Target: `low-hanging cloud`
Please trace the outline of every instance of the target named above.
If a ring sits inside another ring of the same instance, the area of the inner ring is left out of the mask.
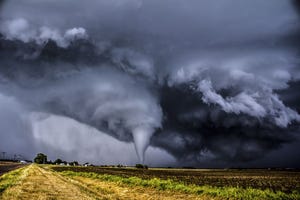
[[[162,114],[161,108],[159,107],[157,97],[146,89],[145,83],[141,81],[138,83],[129,76],[114,70],[103,68],[102,70],[96,71],[87,70],[78,72],[68,77],[59,78],[53,82],[45,82],[34,88],[27,89],[23,87],[14,89],[13,92],[19,98],[23,98],[24,103],[33,110],[41,111],[63,115],[73,118],[79,121],[90,125],[96,127],[100,130],[109,131],[121,140],[128,142],[134,140],[138,156],[143,162],[145,151],[149,144],[152,135],[156,129],[161,128]],[[6,85],[7,91],[12,92],[11,85]],[[76,83],[81,83],[80,86],[74,87]]]
[[[140,161],[136,156],[134,146],[130,143],[125,143],[97,130],[72,119],[55,115],[51,115],[43,113],[33,113],[29,116],[32,123],[32,134],[36,141],[38,141],[36,145],[36,150],[41,151],[49,155],[49,159],[55,159],[59,158],[71,161],[76,160],[83,162],[87,162],[95,164],[106,165],[112,165],[117,163],[125,165],[133,165]],[[147,152],[147,159],[145,162],[154,165],[160,165],[164,164],[166,166],[173,165],[176,163],[173,157],[161,149],[150,147]],[[156,158],[161,156],[164,157],[164,162]],[[62,124],[61,126],[57,126],[58,122]]]
[[[12,40],[20,40],[25,43],[33,42],[39,44],[37,45],[42,45],[46,43],[50,40],[54,41],[59,47],[64,47],[64,48],[68,47],[71,42],[77,39],[87,39],[88,37],[85,29],[80,27],[78,29],[77,27],[70,29],[66,30],[65,33],[61,33],[58,29],[52,29],[46,26],[39,27],[37,30],[35,27],[31,27],[28,21],[23,18],[18,18],[2,22],[3,23],[0,29],[4,35],[5,39]]]
[[[277,61],[271,69],[265,69],[257,75],[260,69],[256,69],[255,65],[262,67],[266,65],[262,59],[257,55],[240,59],[242,55],[238,58],[220,61],[216,63],[209,60],[201,59],[194,61],[190,58],[188,63],[183,63],[184,67],[180,67],[172,72],[171,78],[169,81],[169,85],[190,83],[191,90],[198,92],[202,97],[202,101],[207,104],[215,104],[221,107],[225,112],[230,113],[239,114],[243,113],[260,120],[267,119],[269,123],[273,123],[280,127],[286,127],[294,121],[300,121],[299,114],[295,111],[284,105],[274,90],[279,90],[288,87],[288,83],[292,78],[298,80],[297,74],[293,77],[289,71],[295,70],[297,65],[292,62],[297,58],[290,57],[281,51],[281,56],[286,56],[286,60],[275,58],[280,54],[277,52],[268,52],[271,62]],[[217,91],[230,90],[224,97]],[[271,65],[273,63],[267,63]]]

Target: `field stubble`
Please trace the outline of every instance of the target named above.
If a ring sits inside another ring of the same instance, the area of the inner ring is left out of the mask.
[[[144,170],[137,169],[115,168],[89,167],[54,167],[53,169],[56,171],[91,172],[99,174],[106,174],[119,176],[125,178],[129,178],[134,176],[143,179],[148,179],[158,178],[164,180],[170,180],[190,185],[191,184],[199,186],[230,187],[251,188],[264,190],[267,189],[273,191],[279,191],[287,193],[291,193],[294,191],[300,191],[300,171],[268,170],[199,170],[178,170],[174,169],[170,170],[160,170],[156,169]]]
[[[11,162],[0,162],[0,175],[1,175],[8,172],[24,166],[23,164]]]

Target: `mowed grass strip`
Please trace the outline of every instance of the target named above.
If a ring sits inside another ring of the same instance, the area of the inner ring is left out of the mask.
[[[176,191],[175,192],[170,190],[169,191],[163,190],[160,191],[154,188],[139,186],[137,185],[133,187],[125,184],[120,184],[116,182],[110,181],[105,181],[98,179],[91,178],[82,176],[69,176],[59,173],[59,175],[63,175],[67,179],[73,180],[78,186],[82,187],[87,188],[95,194],[98,194],[98,199],[121,200],[142,200],[140,199],[147,200],[176,200],[180,199],[189,200],[220,200],[220,198],[205,196],[201,196],[193,194],[188,194]],[[51,170],[52,166],[43,165],[42,167],[47,170]],[[59,172],[52,171],[56,174]]]
[[[163,200],[176,200],[180,199],[189,200],[220,200],[220,198],[213,197],[207,196],[201,196],[194,194],[188,194],[176,191],[166,190],[158,190],[150,187],[134,186],[134,187],[123,184],[119,184],[115,182],[103,181],[98,179],[94,179],[80,176],[72,177],[73,179],[87,185],[94,190],[100,191],[103,195],[102,194],[103,199],[108,199],[129,200],[127,199],[134,200],[158,200],[156,199]]]
[[[208,196],[213,198],[226,199],[261,200],[273,199],[280,200],[295,200],[300,199],[300,191],[296,191],[296,190],[291,193],[286,193],[279,191],[275,192],[267,189],[263,190],[250,188],[228,187],[216,187],[208,186],[186,185],[186,184],[170,180],[162,180],[157,178],[149,179],[143,179],[136,177],[131,177],[125,178],[120,176],[105,174],[99,174],[91,172],[81,172],[65,171],[60,174],[70,177],[84,177],[94,179],[101,181],[113,182],[122,185],[126,185],[134,187],[138,187],[140,186],[144,187],[148,187],[156,189],[160,191],[173,191],[180,192],[188,194],[195,194],[204,197]]]

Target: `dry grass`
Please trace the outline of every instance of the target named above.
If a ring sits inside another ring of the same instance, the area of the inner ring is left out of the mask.
[[[6,200],[20,200],[37,199],[42,200],[59,199],[57,200],[64,199],[75,199],[73,200],[82,199],[95,199],[86,194],[82,192],[80,188],[71,183],[66,179],[56,175],[52,172],[41,168],[35,165],[30,165],[25,172],[24,177],[17,185],[6,190],[3,194],[1,199]]]
[[[218,198],[207,197],[189,194],[185,194],[172,191],[160,191],[152,188],[138,187],[139,186],[131,187],[127,187],[124,185],[117,185],[119,184],[109,182],[92,179],[84,177],[74,177],[74,179],[86,185],[90,188],[94,190],[102,193],[103,199],[110,199],[129,200],[127,199],[136,200],[144,199],[147,200],[158,200],[156,199],[167,200],[181,199],[190,200],[201,200],[216,199]]]

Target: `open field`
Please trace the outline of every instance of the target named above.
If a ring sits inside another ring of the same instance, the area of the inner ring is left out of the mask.
[[[126,168],[76,167],[41,165],[32,164],[5,174],[0,177],[0,199],[6,200],[45,199],[137,199],[203,199],[255,199],[259,200],[268,199],[300,199],[299,180],[300,172],[294,171],[244,170],[208,170],[156,169],[142,170]]]
[[[177,192],[165,191],[159,191],[153,188],[146,188],[138,186],[134,188],[130,186],[121,186],[112,182],[97,180],[81,176],[71,178],[67,176],[63,176],[60,174],[51,170],[47,167],[41,167],[37,165],[30,165],[30,166],[10,172],[2,176],[0,180],[0,188],[4,185],[4,189],[0,190],[0,199],[7,200],[18,200],[37,199],[41,200],[48,199],[54,199],[63,200],[67,199],[74,200],[105,199],[118,199],[123,200],[132,199],[136,200],[143,199],[164,199],[168,200],[177,199],[216,199],[214,198]]]
[[[23,164],[11,162],[0,162],[0,175],[1,175],[10,171],[21,167],[24,166]]]
[[[273,191],[280,191],[290,193],[296,190],[300,191],[300,171],[267,170],[258,170],[253,169],[237,170],[234,169],[230,170],[204,170],[190,169],[192,170],[184,169],[155,169],[143,170],[131,168],[113,168],[91,167],[53,167],[54,171],[93,172],[99,174],[105,174],[114,175],[126,178],[134,176],[144,179],[148,179],[157,178],[165,180],[170,180],[187,184],[192,184],[200,186],[205,185],[220,187],[236,187],[262,189],[269,189]]]

